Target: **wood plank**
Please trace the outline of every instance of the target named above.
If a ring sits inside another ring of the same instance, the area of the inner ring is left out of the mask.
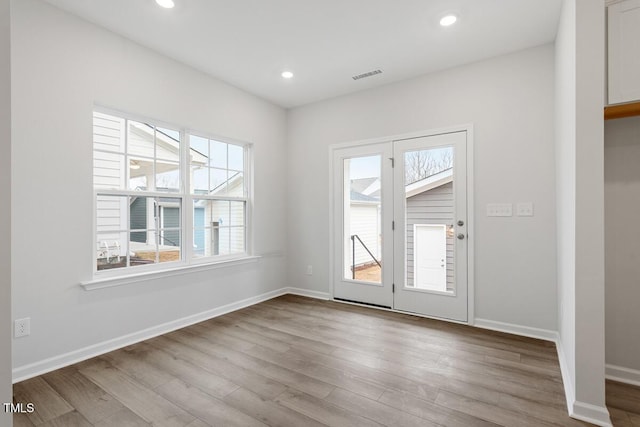
[[[474,352],[483,356],[487,355],[506,358],[512,360],[520,360],[520,355],[512,350],[491,347],[484,344],[467,343],[461,344],[459,335],[452,339],[450,333],[444,334],[422,327],[412,330],[402,323],[396,329],[382,326],[368,326],[362,323],[360,318],[356,317],[345,322],[335,322],[331,319],[332,313],[325,314],[316,309],[310,310],[300,307],[291,307],[287,305],[282,308],[278,309],[275,301],[271,300],[260,306],[253,314],[275,324],[295,322],[299,329],[303,327],[312,335],[317,334],[324,338],[333,340],[328,342],[339,347],[354,350],[370,350],[379,346],[381,339],[387,339],[386,344],[396,346],[398,351],[414,351],[420,353],[437,352],[441,354],[464,347],[465,352]],[[345,334],[358,334],[359,338],[357,345],[352,341],[345,339]],[[436,341],[438,345],[434,347],[431,343]],[[268,307],[273,307],[270,311]]]
[[[280,426],[284,427],[293,426],[316,427],[322,427],[326,425],[284,406],[272,401],[265,399],[250,391],[243,388],[240,388],[224,398],[224,402],[237,409],[253,417],[262,421],[270,426]]]
[[[421,335],[426,333],[440,341],[462,344],[466,342],[478,344],[483,347],[501,346],[506,348],[517,344],[520,354],[522,349],[526,349],[552,357],[557,355],[555,344],[551,342],[545,341],[477,328],[409,315],[377,310],[373,313],[368,314],[369,308],[336,302],[316,301],[308,301],[309,298],[292,295],[287,295],[270,301],[271,303],[294,302],[301,308],[307,306],[315,308],[308,314],[315,317],[317,310],[326,309],[321,303],[326,303],[333,310],[355,314],[360,317],[351,321],[360,327],[366,326],[379,327],[392,327],[391,333],[403,334],[407,331],[417,332]]]
[[[141,384],[151,389],[154,389],[175,379],[175,377],[151,364],[145,362],[144,358],[149,349],[145,346],[140,346],[134,345],[103,355],[113,366],[125,372],[132,378]]]
[[[209,372],[222,377],[237,384],[253,391],[263,397],[268,398],[273,398],[286,390],[286,386],[275,381],[260,374],[236,365],[226,360],[212,356],[185,345],[169,338],[162,336],[146,342],[157,348],[167,352],[173,356],[187,361]]]
[[[463,370],[473,373],[478,372],[495,378],[513,382],[540,390],[552,392],[558,392],[562,391],[562,385],[561,378],[554,376],[535,374],[529,373],[516,368],[503,366],[499,367],[480,363],[442,356],[439,362],[439,365],[458,370]]]
[[[290,349],[289,345],[276,340],[273,340],[243,328],[234,322],[230,322],[227,318],[217,318],[216,324],[224,326],[222,333],[245,341],[278,352],[283,352]]]
[[[553,405],[546,403],[537,402],[508,394],[503,394],[500,399],[499,403],[499,407],[523,414],[523,416],[534,413],[537,418],[550,423],[568,427],[580,427],[589,426],[589,423],[584,422],[567,417],[567,408],[565,403],[560,401],[558,405]]]
[[[13,417],[13,427],[33,427],[34,425],[29,419],[26,413],[14,413],[12,419]]]
[[[608,106],[604,107],[604,120],[609,120],[622,118],[636,116],[640,116],[640,102],[633,102],[631,103]]]
[[[612,407],[608,407],[609,412],[612,423],[615,427],[634,427],[628,413],[625,411]]]
[[[86,418],[76,411],[72,411],[60,416],[41,425],[41,427],[93,427],[93,425],[88,422]]]
[[[313,378],[373,399],[378,399],[385,390],[385,388],[360,378],[346,370],[329,367],[298,357],[291,353],[278,353],[266,348],[255,346],[246,353],[255,357],[295,371],[299,373],[303,373]]]
[[[288,352],[296,357],[300,357],[315,361],[320,364],[338,369],[343,369],[358,377],[387,389],[395,389],[404,390],[426,399],[436,399],[438,388],[433,384],[420,382],[393,374],[365,366],[356,362],[347,361],[319,353],[315,353],[300,349],[293,349]]]
[[[144,353],[138,354],[142,362],[153,366],[187,383],[195,386],[207,393],[215,397],[221,398],[237,389],[239,386],[231,381],[207,371],[193,364],[178,357],[173,356],[150,345],[144,342],[136,345],[141,349],[145,349]]]
[[[613,381],[607,380],[606,385],[606,400],[607,406],[623,410],[630,413],[634,413],[640,415],[640,387],[638,387]]]
[[[354,426],[365,427],[380,427],[382,424],[370,420],[364,417],[338,407],[328,402],[300,392],[291,391],[287,391],[276,398],[277,402],[296,411],[316,420],[320,421],[329,426],[336,427],[350,427]]]
[[[535,414],[528,414],[527,418],[516,412],[504,409],[496,405],[491,405],[475,400],[451,393],[442,391],[436,399],[436,404],[465,413],[469,415],[505,426],[534,427],[546,426],[548,427],[554,425],[535,418]]]
[[[381,402],[439,425],[450,427],[495,427],[497,424],[471,416],[461,412],[437,405],[435,403],[419,398],[414,395],[401,391],[387,390],[379,400]]]
[[[110,364],[104,359],[92,359],[92,363],[84,364],[80,372],[85,376],[116,398],[132,411],[149,423],[169,426],[185,426],[195,418],[185,411],[134,380]]]
[[[377,422],[386,426],[429,427],[435,427],[438,425],[423,418],[404,412],[380,402],[361,396],[339,388],[335,388],[324,400],[337,406],[356,414],[360,414],[369,419]]]
[[[174,380],[160,387],[156,391],[166,399],[185,409],[190,413],[199,419],[210,425],[216,425],[234,427],[265,427],[265,424],[250,416],[245,414],[198,389],[197,387],[191,386],[179,380]]]
[[[66,413],[73,411],[73,407],[61,396],[41,377],[36,377],[13,385],[14,403],[34,403],[35,411],[26,415],[34,425],[38,425],[54,419]]]
[[[151,424],[147,422],[133,412],[129,408],[124,407],[123,409],[104,419],[94,424],[95,427],[108,427],[112,426],[127,427],[140,427],[151,426]]]
[[[248,317],[237,312],[236,312],[223,316],[226,318],[230,318],[241,328],[260,335],[273,341],[278,341],[290,345],[300,345],[320,353],[330,354],[337,348],[324,342],[314,339],[310,339],[293,334],[277,330],[267,327],[260,323],[252,323]],[[241,321],[237,321],[238,317],[242,319]]]
[[[90,423],[94,424],[113,415],[121,410],[125,409],[124,405],[79,373],[76,367],[72,366],[54,371],[46,374],[42,378],[77,411],[85,417]]]
[[[342,331],[328,321],[320,319],[305,319],[299,314],[281,314],[274,310],[268,311],[262,310],[251,315],[269,323],[269,328],[310,339],[316,339],[338,348],[354,351],[377,353],[384,350],[386,355],[390,357],[394,354],[398,357],[402,356],[404,352],[413,352],[418,356],[423,354],[427,357],[430,348],[423,348],[422,344],[414,346],[406,342],[402,343],[393,338],[384,339],[388,337],[370,335],[368,331],[357,327],[351,328],[350,332],[346,334],[346,327]],[[357,342],[350,338],[354,333],[359,337]],[[434,361],[438,355],[433,354],[431,357]]]
[[[320,398],[326,397],[331,391],[335,387],[327,383],[262,360],[247,355],[238,351],[233,350],[200,337],[185,331],[177,331],[167,336],[186,345],[191,346],[207,354],[224,359],[238,366],[260,374],[280,383]]]

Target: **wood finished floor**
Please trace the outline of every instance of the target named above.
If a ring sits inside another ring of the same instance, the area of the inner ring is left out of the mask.
[[[583,426],[588,424],[568,418],[555,346],[551,343],[422,318],[287,295],[13,385],[15,402],[34,402],[36,413],[15,415],[14,426],[212,426],[443,426]],[[612,383],[613,418],[623,426],[639,426],[640,391],[630,395],[620,385]]]

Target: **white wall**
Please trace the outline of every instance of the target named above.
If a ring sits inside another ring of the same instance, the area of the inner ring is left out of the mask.
[[[560,354],[570,415],[605,426],[610,422],[604,399],[604,186],[603,159],[604,49],[604,0],[587,1],[565,0],[563,7],[556,47],[556,122],[558,234],[558,295]]]
[[[284,110],[160,55],[39,1],[21,0],[14,4],[12,21],[13,121],[13,232],[12,253],[14,318],[31,317],[31,336],[14,340],[13,357],[14,375],[26,375],[68,360],[61,355],[283,287],[286,281],[284,255],[286,247],[285,206],[285,155],[286,115]],[[254,143],[255,165],[255,253],[268,255],[257,263],[160,279],[103,290],[85,291],[78,284],[91,278],[94,258],[92,167],[92,111],[93,103],[214,134]]]
[[[476,317],[547,330],[556,330],[556,261],[553,120],[554,62],[552,44],[517,53],[290,110],[288,132],[288,161],[289,285],[329,293],[329,145],[336,143],[367,139],[469,123],[474,125],[475,162],[476,258]],[[486,218],[486,203],[527,201],[535,203],[535,217]],[[313,263],[314,276],[305,276],[305,266]]]
[[[10,0],[0,0],[0,201],[0,257],[0,399],[0,403],[11,402],[12,395],[11,382],[11,324],[11,194],[11,103],[10,48]],[[4,412],[4,408],[0,408],[0,427],[12,426],[12,416]]]
[[[575,400],[575,225],[575,211],[576,111],[575,105],[576,89],[574,82],[576,58],[575,51],[575,1],[564,1],[556,41],[556,103],[555,107],[556,173],[557,222],[558,308],[558,330],[560,338],[559,346],[561,362],[568,362],[563,366],[563,377],[569,401]]]
[[[576,214],[576,306],[576,401],[605,408],[604,393],[604,209],[604,122],[603,118],[605,53],[605,9],[603,0],[593,0],[589,2],[577,2],[576,53]]]
[[[640,205],[640,117],[624,118],[605,122],[605,148],[604,153],[605,167],[605,269],[606,361],[608,365],[640,371],[640,311],[638,307],[640,296],[640,228],[638,221]]]

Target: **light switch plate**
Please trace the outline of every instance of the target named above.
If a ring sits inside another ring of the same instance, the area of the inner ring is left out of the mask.
[[[517,216],[525,217],[529,217],[534,216],[534,214],[533,203],[529,202],[525,202],[521,203],[518,203],[516,208]]]
[[[487,216],[492,217],[509,217],[513,216],[512,207],[512,203],[494,203],[490,204],[487,204]]]

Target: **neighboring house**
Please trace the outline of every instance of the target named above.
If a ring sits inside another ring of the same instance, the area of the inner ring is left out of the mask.
[[[420,249],[424,259],[435,254],[442,257],[437,260],[434,270],[439,270],[442,266],[442,278],[436,277],[424,270],[417,287],[435,290],[448,291],[452,290],[454,279],[453,259],[454,255],[453,216],[453,170],[450,168],[412,183],[405,186],[406,198],[407,286],[415,286],[415,257]],[[378,261],[381,257],[380,178],[362,178],[351,181],[350,208],[350,235],[358,235]],[[363,247],[361,243],[355,240],[355,261],[353,257],[353,246],[348,253],[348,265],[360,269],[374,266],[375,262]],[[414,237],[417,231],[419,236],[418,240]],[[432,248],[427,255],[427,246]]]
[[[199,200],[194,200],[194,251],[196,255],[222,255],[245,252],[244,220],[245,212],[244,202]],[[242,173],[236,172],[210,192],[210,195],[231,196],[243,197],[244,177]]]
[[[454,281],[453,256],[454,238],[453,234],[454,214],[453,180],[452,167],[443,171],[406,185],[406,219],[407,247],[406,251],[407,271],[407,286],[414,286],[433,290],[448,291],[452,290]],[[416,284],[415,278],[415,271],[416,257],[422,255],[423,272]],[[437,255],[437,265],[429,266],[429,258]],[[442,276],[434,275],[432,271],[439,270],[443,263]],[[419,236],[416,240],[416,231]],[[445,242],[446,248],[442,247]]]

